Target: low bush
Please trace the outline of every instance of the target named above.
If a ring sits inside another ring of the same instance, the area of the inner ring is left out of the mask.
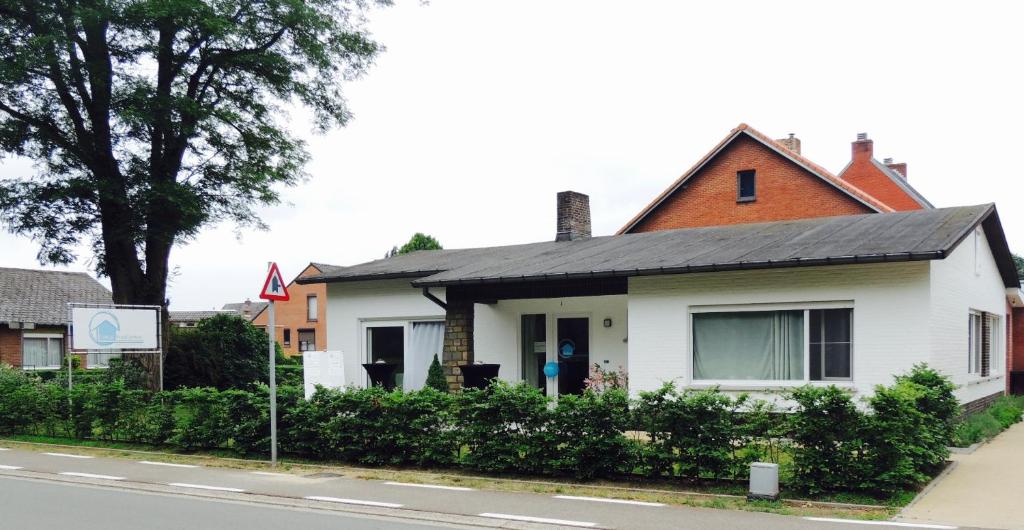
[[[368,465],[427,466],[458,466],[484,472],[567,476],[581,479],[634,475],[657,479],[717,480],[745,478],[753,460],[785,463],[790,486],[814,494],[837,491],[899,492],[925,481],[945,459],[945,442],[952,437],[985,436],[1020,418],[1021,400],[1000,400],[988,411],[952,429],[952,417],[957,411],[948,380],[925,367],[917,367],[888,387],[878,387],[862,409],[857,407],[848,393],[833,386],[805,386],[789,393],[794,407],[786,415],[769,403],[710,390],[681,390],[669,385],[631,400],[624,390],[614,388],[551,399],[532,386],[496,382],[486,389],[450,394],[430,388],[411,392],[387,392],[380,388],[332,390],[321,388],[307,401],[300,386],[284,385],[278,388],[279,434],[281,453]],[[0,431],[165,445],[181,450],[231,450],[241,454],[265,454],[269,448],[268,386],[258,383],[245,389],[183,388],[156,393],[130,388],[125,377],[115,377],[106,383],[78,384],[70,391],[31,374],[0,367]],[[644,431],[646,436],[625,436],[628,431]]]
[[[977,413],[966,416],[955,426],[952,446],[965,447],[991,438],[1012,425],[1021,421],[1024,414],[1024,396],[1000,396],[989,407]]]

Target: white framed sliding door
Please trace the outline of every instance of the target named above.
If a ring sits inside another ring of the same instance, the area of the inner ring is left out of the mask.
[[[385,321],[366,321],[362,322],[361,345],[361,363],[376,363],[380,361],[396,365],[395,376],[395,387],[406,391],[419,389],[424,386],[429,367],[435,353],[441,358],[443,345],[444,327],[444,320],[389,320]],[[363,374],[364,384],[369,386],[370,381],[364,370]]]

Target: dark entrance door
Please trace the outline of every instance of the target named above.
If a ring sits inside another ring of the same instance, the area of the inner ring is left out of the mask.
[[[558,389],[558,394],[582,394],[585,385],[584,380],[589,376],[589,318],[582,317],[557,318],[556,353],[559,362]]]

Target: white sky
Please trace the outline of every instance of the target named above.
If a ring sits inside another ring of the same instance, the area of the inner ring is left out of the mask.
[[[1024,215],[1013,201],[1023,190],[1019,123],[1024,122],[1022,61],[1024,2],[971,2],[652,2],[432,0],[427,6],[410,0],[371,15],[373,33],[388,48],[365,78],[348,86],[347,93],[355,118],[346,129],[315,137],[306,114],[294,114],[294,131],[310,140],[309,182],[282,192],[288,204],[261,212],[272,228],[267,232],[244,231],[238,239],[232,226],[220,225],[172,253],[172,309],[206,309],[257,295],[269,260],[276,260],[287,279],[311,261],[348,265],[378,258],[418,230],[436,236],[448,249],[553,239],[555,192],[570,189],[590,194],[595,234],[611,234],[742,121],[776,138],[796,132],[806,156],[836,173],[846,164],[856,132],[868,132],[875,143],[875,157],[908,162],[910,182],[938,207],[996,202],[1012,249],[1024,253]],[[35,243],[2,233],[0,265],[37,268]],[[0,166],[3,177],[25,174],[26,164],[9,160]],[[89,270],[88,250],[84,248],[74,270]]]

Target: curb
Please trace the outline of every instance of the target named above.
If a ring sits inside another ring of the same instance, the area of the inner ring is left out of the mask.
[[[746,501],[747,497],[743,495],[631,487],[624,486],[593,485],[580,483],[504,478],[436,472],[421,470],[402,470],[307,463],[300,463],[281,460],[278,463],[317,469],[332,469],[356,472],[382,472],[429,473],[437,477],[548,486],[589,488],[599,490],[656,494],[713,499],[729,499]],[[41,447],[55,447],[82,450],[113,451],[141,454],[202,459],[211,462],[223,461],[271,465],[269,460],[223,457],[127,449],[20,441],[0,438],[0,442]],[[780,504],[796,507],[815,507],[863,511],[872,510],[891,510],[892,506],[795,499],[779,499]],[[931,482],[921,493],[931,488]],[[934,479],[933,482],[943,476],[945,472]]]

